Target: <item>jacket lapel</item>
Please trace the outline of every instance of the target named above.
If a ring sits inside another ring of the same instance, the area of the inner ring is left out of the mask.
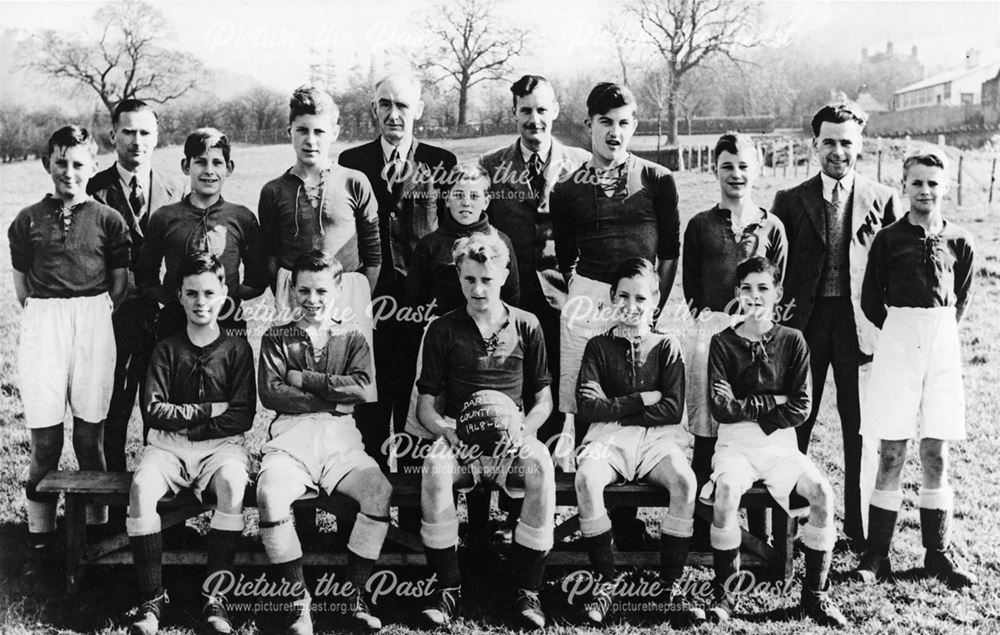
[[[805,213],[820,239],[825,246],[827,241],[826,234],[826,223],[825,216],[826,202],[823,196],[823,188],[821,176],[818,173],[808,184],[802,194],[803,206]]]

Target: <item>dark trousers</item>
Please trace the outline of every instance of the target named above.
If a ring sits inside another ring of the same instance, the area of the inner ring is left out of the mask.
[[[538,431],[537,438],[544,443],[562,431],[564,416],[558,409],[558,389],[560,353],[559,341],[560,325],[560,312],[549,304],[542,291],[536,277],[532,286],[522,285],[521,296],[522,308],[532,313],[538,318],[544,339],[549,372],[553,381],[551,388],[553,403],[552,413]],[[583,436],[577,433],[577,442],[582,441]],[[582,430],[584,436],[587,430]],[[550,450],[555,447],[552,443]]]
[[[844,467],[845,473],[844,496],[845,511],[844,532],[850,538],[863,539],[860,500],[860,478],[862,443],[860,432],[859,376],[858,369],[861,359],[852,304],[847,297],[817,299],[804,334],[810,353],[813,396],[812,411],[806,422],[797,428],[799,449],[806,453],[821,403],[828,368],[832,364],[837,396],[837,407],[841,423],[844,451]]]
[[[152,350],[155,344],[154,323],[157,307],[155,302],[146,298],[130,298],[123,302],[113,316],[113,325],[116,341],[117,357],[113,380],[113,390],[104,431],[104,451],[108,471],[126,471],[125,447],[129,422],[133,411],[137,393],[141,395],[144,390],[147,369]],[[146,415],[145,405],[140,397],[140,411],[144,420]]]

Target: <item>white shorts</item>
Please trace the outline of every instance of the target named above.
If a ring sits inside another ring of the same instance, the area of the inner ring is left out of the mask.
[[[73,417],[92,423],[100,423],[106,418],[110,403],[117,352],[112,320],[112,302],[107,292],[96,296],[46,299],[28,298],[22,316],[18,354],[19,389],[24,408],[26,425],[31,430],[63,424],[68,403]]]
[[[577,274],[572,277],[568,289],[568,296],[560,316],[560,351],[559,408],[562,413],[576,413],[576,392],[579,373],[586,344],[592,337],[606,332],[613,324],[611,317],[611,309],[610,285]]]
[[[884,440],[902,440],[930,438],[945,440],[962,440],[966,438],[964,390],[958,330],[953,307],[923,308],[889,307],[872,365],[871,375],[862,409],[861,435]]]
[[[175,495],[190,488],[199,500],[217,471],[225,465],[236,465],[246,473],[249,469],[249,454],[245,446],[243,434],[217,439],[191,441],[182,433],[151,429],[136,472],[151,470],[158,472],[168,484],[171,494]]]
[[[712,438],[717,437],[719,425],[712,416],[710,406],[710,388],[708,378],[709,353],[711,340],[714,335],[721,332],[743,318],[720,312],[705,311],[700,312],[696,318],[692,318],[685,323],[680,337],[685,363],[685,396],[689,430],[693,435]]]
[[[433,434],[428,430],[420,422],[417,415],[417,405],[419,397],[419,393],[415,384],[411,389],[410,400],[404,430],[407,433],[423,439],[434,439]],[[426,326],[422,335],[417,357],[416,376],[419,379],[422,367],[423,353],[423,345],[427,330]]]
[[[303,414],[281,414],[271,424],[269,432],[270,440],[263,445],[260,474],[270,470],[279,470],[284,482],[299,483],[304,486],[307,492],[315,496],[320,490],[330,495],[343,478],[352,471],[379,467],[374,459],[365,453],[361,435],[352,415],[335,415],[331,413],[307,413]]]
[[[791,428],[778,430],[767,436],[756,422],[721,424],[712,463],[713,471],[711,480],[703,489],[702,498],[710,499],[717,479],[726,474],[744,491],[749,490],[757,480],[762,480],[771,495],[784,510],[790,511],[789,497],[802,475],[808,472],[818,478],[822,477],[812,461],[798,450],[796,431]]]
[[[335,319],[341,320],[343,326],[354,325],[363,334],[372,353],[372,362],[370,370],[371,381],[366,396],[366,402],[371,403],[377,401],[377,390],[374,361],[373,324],[370,308],[372,303],[371,290],[367,279],[363,274],[355,272],[344,272],[342,276],[340,294],[335,305],[333,315]],[[291,287],[291,271],[280,267],[277,272],[275,290],[275,314],[274,325],[286,324],[294,320],[294,312],[295,304]]]
[[[680,425],[661,426],[648,428],[637,426],[622,426],[617,423],[591,423],[577,458],[579,464],[585,461],[602,461],[610,465],[626,482],[637,481],[644,478],[665,458],[671,455],[685,456],[685,451],[690,445],[690,434]]]
[[[519,499],[524,498],[525,494],[523,474],[519,469],[519,464],[517,454],[499,457],[484,456],[473,461],[467,465],[458,464],[461,473],[470,475],[473,481],[473,485],[456,488],[460,491],[466,492],[480,486],[484,486],[498,489],[506,493],[509,497]],[[432,446],[429,451],[430,455],[441,456],[439,453],[456,455],[444,438],[439,438]]]

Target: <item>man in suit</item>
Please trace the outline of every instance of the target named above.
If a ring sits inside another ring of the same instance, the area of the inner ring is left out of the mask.
[[[380,128],[380,136],[373,141],[344,151],[338,158],[342,166],[362,171],[368,178],[377,198],[382,258],[382,268],[373,293],[374,351],[378,399],[376,403],[357,406],[356,413],[367,453],[375,458],[382,469],[386,470],[388,457],[382,446],[390,432],[390,422],[397,433],[402,434],[416,371],[416,357],[422,325],[397,319],[397,308],[403,307],[406,272],[417,242],[437,228],[440,215],[447,213],[443,193],[449,174],[457,162],[455,155],[448,151],[416,140],[413,135],[414,122],[422,115],[421,87],[416,79],[407,75],[393,74],[375,84],[371,108]]]
[[[562,277],[557,270],[549,206],[550,194],[555,184],[566,177],[589,159],[589,152],[562,144],[552,136],[552,127],[559,114],[559,105],[551,83],[543,77],[536,75],[525,75],[512,84],[513,106],[512,110],[520,135],[512,144],[484,154],[479,161],[492,180],[490,205],[487,211],[492,225],[509,236],[514,248],[518,268],[522,307],[538,317],[545,340],[550,371],[553,377],[559,377],[559,343],[560,307],[553,296],[553,284],[562,284]],[[555,406],[552,415],[537,433],[542,442],[561,431],[563,418]]]
[[[832,364],[844,445],[845,497],[844,531],[848,548],[857,552],[864,548],[861,490],[862,463],[873,481],[875,472],[868,465],[875,456],[867,451],[863,462],[860,422],[859,388],[867,374],[865,367],[871,360],[878,332],[860,310],[860,294],[869,249],[876,232],[895,220],[899,207],[896,191],[857,174],[855,165],[862,148],[862,133],[868,117],[855,104],[839,103],[825,106],[812,117],[813,144],[819,158],[821,173],[790,189],[776,193],[772,211],[785,225],[788,242],[788,255],[784,285],[785,323],[803,331],[810,349],[813,390],[812,412],[805,423],[797,428],[800,450],[806,452],[819,409],[828,368]]]
[[[158,309],[156,302],[143,295],[136,287],[132,273],[137,255],[142,247],[150,214],[163,205],[179,201],[186,192],[185,180],[178,176],[172,176],[152,168],[151,158],[158,139],[157,118],[151,106],[140,100],[128,99],[120,102],[113,113],[110,137],[117,155],[115,164],[93,176],[88,183],[87,191],[91,196],[121,213],[129,229],[132,243],[132,261],[129,270],[127,296],[112,317],[117,346],[117,356],[112,397],[104,432],[104,449],[108,471],[126,471],[125,446],[128,426],[139,386],[144,386],[147,367],[155,340],[154,322]]]

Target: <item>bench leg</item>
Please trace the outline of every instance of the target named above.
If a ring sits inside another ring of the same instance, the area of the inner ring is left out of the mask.
[[[787,581],[792,578],[794,569],[794,541],[798,525],[797,518],[792,517],[783,509],[775,505],[771,510],[771,517],[774,534],[774,543],[775,561],[771,570],[775,579],[783,579]]]
[[[86,501],[84,497],[72,494],[65,494],[65,527],[66,537],[65,541],[66,571],[66,581],[67,593],[75,594],[78,590],[83,571],[83,553],[86,541]]]

